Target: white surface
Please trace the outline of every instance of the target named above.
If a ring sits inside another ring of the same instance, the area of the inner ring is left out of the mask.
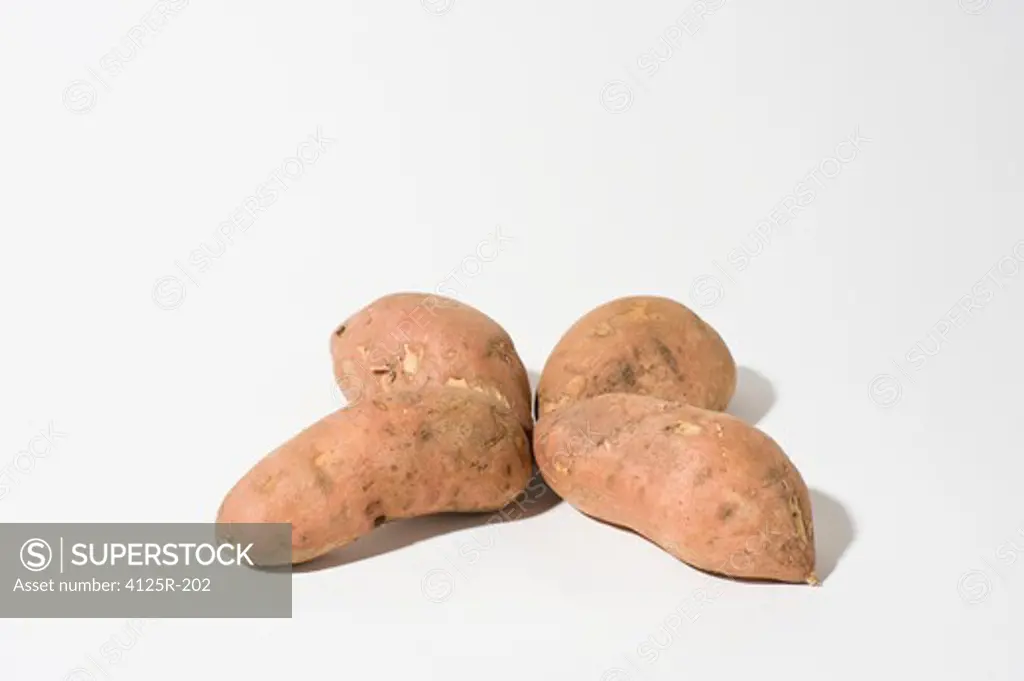
[[[1,521],[211,521],[224,492],[259,456],[341,403],[331,379],[326,337],[337,322],[379,294],[448,284],[449,292],[500,320],[535,373],[567,325],[596,304],[630,293],[659,293],[690,303],[725,336],[744,371],[737,409],[781,441],[814,490],[823,589],[711,582],[718,597],[680,624],[672,614],[708,580],[636,536],[590,521],[566,505],[471,534],[464,523],[424,521],[357,549],[354,562],[296,577],[292,621],[153,621],[135,641],[121,621],[0,621],[0,677],[21,680],[234,678],[627,679],[1020,679],[1023,674],[1024,515],[1020,420],[1024,286],[1023,4],[1005,0],[706,2],[703,20],[683,2],[178,2],[157,32],[134,29],[155,5],[145,0],[0,4],[2,235],[1,466],[51,426],[59,432],[49,453],[0,500]],[[202,271],[188,259],[317,130],[335,141]],[[817,167],[815,199],[764,246],[751,235]],[[465,261],[499,226],[511,238],[492,262]],[[120,44],[125,62],[104,60]],[[117,635],[129,650],[103,648]],[[859,150],[840,144],[859,132]]]

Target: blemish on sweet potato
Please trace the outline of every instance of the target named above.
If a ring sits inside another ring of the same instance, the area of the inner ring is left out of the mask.
[[[610,375],[606,374],[605,379],[596,393],[633,392],[637,384],[637,372],[633,365],[628,361],[620,360],[613,368],[609,367],[611,371]],[[578,390],[576,394],[590,393],[592,390]],[[564,401],[570,401],[567,395]]]
[[[777,484],[785,479],[786,472],[784,468],[777,466],[771,466],[768,470],[764,478],[764,487],[770,487]]]
[[[419,367],[420,355],[414,351],[410,349],[408,345],[403,346],[405,353],[401,366],[404,373],[409,376],[414,375],[417,373]]]
[[[704,467],[694,476],[693,485],[697,487],[701,486],[708,482],[713,476],[713,470],[709,467]]]
[[[508,429],[495,418],[496,433],[484,441],[483,445],[485,449],[491,449],[497,446],[508,437],[509,433]],[[492,413],[492,419],[494,416]]]
[[[623,363],[619,369],[620,379],[624,386],[633,387],[636,385],[636,374],[633,366],[627,363]]]
[[[334,487],[334,482],[331,476],[326,473],[320,466],[314,466],[314,477],[317,487],[323,491],[325,495],[329,495]]]
[[[485,357],[489,359],[496,358],[507,364],[511,363],[513,351],[508,341],[504,338],[500,336],[496,336],[489,339],[486,344]]]
[[[653,341],[658,353],[674,374],[678,376],[680,374],[677,360],[669,347],[659,339],[654,338]]]
[[[704,430],[700,426],[694,423],[686,422],[678,422],[666,427],[665,430],[686,436],[693,436],[701,434]]]
[[[796,496],[791,496],[788,501],[794,526],[798,535],[803,543],[807,544],[809,539],[802,512],[800,508],[799,501]]]
[[[736,509],[735,505],[728,503],[723,503],[718,507],[717,514],[718,519],[724,522],[728,520],[734,514]]]

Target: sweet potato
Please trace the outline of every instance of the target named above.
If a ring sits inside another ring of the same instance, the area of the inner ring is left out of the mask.
[[[346,397],[352,402],[395,391],[405,391],[445,385],[458,386],[490,395],[508,407],[516,416],[525,431],[530,434],[533,426],[527,373],[509,335],[497,322],[471,306],[440,296],[418,293],[399,293],[381,297],[350,317],[331,334],[331,348],[335,377]]]
[[[537,463],[550,488],[583,513],[638,532],[688,564],[710,572],[737,577],[783,581],[816,583],[814,533],[808,489],[795,467],[771,437],[729,415],[641,395],[607,394],[567,406],[539,421],[533,438]]]
[[[559,341],[544,367],[538,388],[537,403],[538,417],[578,401],[606,393],[628,393],[652,396],[714,410],[724,410],[728,404],[736,387],[736,366],[727,347],[717,332],[688,308],[667,298],[639,296],[618,299],[600,306],[579,319]]]
[[[527,439],[516,417],[500,401],[464,388],[442,387],[416,392],[393,392],[366,399],[325,417],[264,458],[235,485],[220,506],[217,523],[292,523],[292,563],[303,563],[361,537],[386,521],[444,512],[477,512],[498,510],[526,488],[533,468]]]

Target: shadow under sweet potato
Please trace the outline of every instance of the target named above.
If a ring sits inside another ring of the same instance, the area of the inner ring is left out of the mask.
[[[726,412],[741,419],[748,424],[756,426],[770,411],[776,400],[774,388],[768,379],[758,372],[748,367],[740,366],[737,372],[737,386],[736,391],[727,408]]]

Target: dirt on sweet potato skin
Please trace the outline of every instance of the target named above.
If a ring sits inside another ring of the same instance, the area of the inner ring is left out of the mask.
[[[533,470],[529,442],[516,416],[497,400],[463,388],[441,387],[417,391],[392,392],[367,399],[323,418],[262,459],[229,491],[218,512],[217,523],[292,523],[292,563],[303,563],[351,542],[389,520],[447,512],[476,512],[498,510],[526,488]]]
[[[816,584],[814,532],[809,495],[803,478],[779,446],[766,434],[729,415],[647,396],[627,394],[607,394],[573,404],[540,419],[534,434],[534,453],[543,476],[555,493],[586,514],[638,532],[688,564],[710,572],[736,577]]]
[[[508,333],[497,322],[473,307],[439,295],[420,293],[396,293],[379,298],[348,318],[331,333],[330,344],[335,378],[350,403],[397,391],[416,390],[432,386],[452,385],[484,393],[506,404],[517,417],[527,434],[532,431],[531,394],[526,370]]]
[[[718,411],[725,409],[734,393],[736,382],[736,366],[727,346],[716,331],[688,308],[670,299],[651,296],[635,296],[614,300],[590,311],[575,323],[559,341],[545,365],[538,389],[538,414],[543,415],[583,399],[614,392],[649,395]]]

